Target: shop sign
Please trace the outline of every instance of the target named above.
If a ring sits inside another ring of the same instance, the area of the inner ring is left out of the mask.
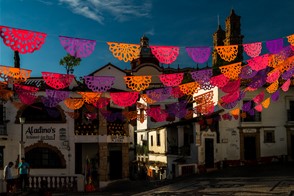
[[[247,129],[243,129],[243,133],[256,133],[256,129],[248,128]]]
[[[40,127],[29,126],[25,132],[25,136],[28,141],[28,139],[45,140],[55,140],[56,132],[56,131],[54,127],[48,127],[38,126]]]

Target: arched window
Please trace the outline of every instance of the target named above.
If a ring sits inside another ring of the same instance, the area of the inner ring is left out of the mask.
[[[31,168],[65,168],[66,166],[66,162],[63,155],[58,149],[57,147],[49,145],[49,144],[41,142],[36,143],[30,146],[25,149],[25,156],[28,163],[30,164]]]
[[[49,108],[44,106],[44,104],[40,102],[38,102],[26,107],[23,111],[21,115],[21,116],[26,118],[25,122],[28,123],[64,123],[65,121],[65,116],[62,110],[58,107]]]

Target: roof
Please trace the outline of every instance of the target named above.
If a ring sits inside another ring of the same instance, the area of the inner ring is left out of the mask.
[[[124,70],[123,70],[120,68],[116,66],[109,62],[109,63],[94,71],[87,76],[92,76],[96,73],[109,66],[111,66],[124,73],[128,73]]]

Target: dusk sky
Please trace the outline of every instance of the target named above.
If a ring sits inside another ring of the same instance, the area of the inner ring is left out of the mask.
[[[59,60],[67,54],[59,41],[58,35],[96,40],[96,46],[94,51],[89,57],[83,58],[80,66],[75,69],[74,74],[79,77],[89,74],[110,62],[123,69],[130,69],[130,64],[117,60],[109,50],[106,42],[115,42],[139,44],[140,38],[144,34],[150,39],[150,45],[180,46],[180,54],[171,67],[195,67],[195,62],[185,53],[185,46],[212,46],[212,35],[217,29],[219,16],[220,25],[225,28],[225,20],[233,8],[236,14],[241,16],[241,30],[244,37],[244,43],[263,41],[263,48],[267,40],[285,37],[294,33],[293,17],[294,1],[290,0],[271,1],[267,0],[144,0],[0,0],[0,25],[46,33],[47,37],[45,43],[40,50],[26,54],[21,54],[21,68],[33,70],[31,76],[41,76],[42,71],[61,73],[66,73],[65,69],[59,65]],[[13,51],[0,40],[0,65],[13,66]],[[283,45],[288,45],[286,38]],[[211,60],[207,63],[211,66]]]

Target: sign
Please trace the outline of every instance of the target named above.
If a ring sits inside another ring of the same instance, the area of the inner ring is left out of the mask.
[[[247,129],[243,129],[243,133],[256,133],[256,129],[248,128]]]
[[[28,139],[45,140],[55,140],[55,136],[56,131],[54,127],[48,127],[38,126],[40,127],[29,126],[25,132],[25,136],[28,141]]]

